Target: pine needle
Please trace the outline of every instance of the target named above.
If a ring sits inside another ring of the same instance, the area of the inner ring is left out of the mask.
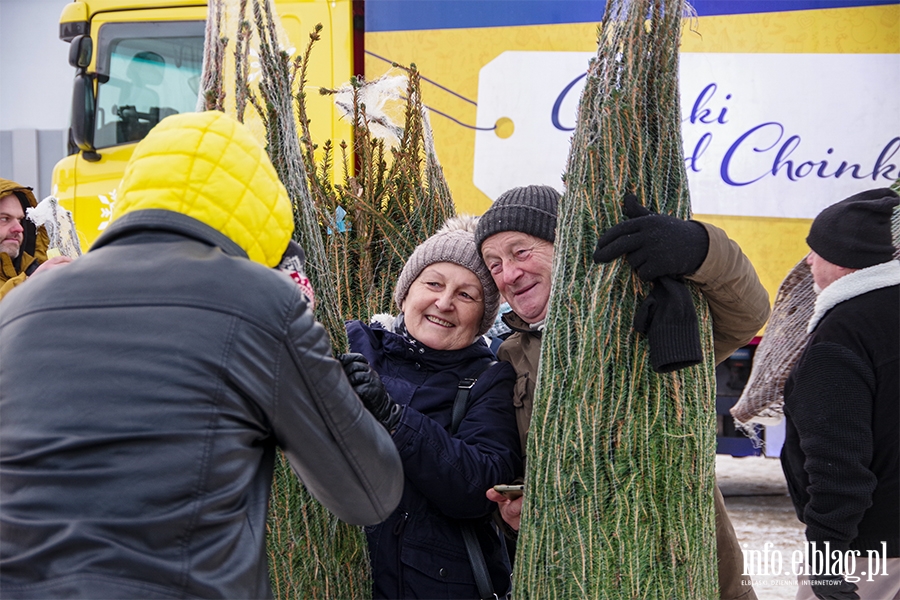
[[[225,110],[226,85],[221,75],[229,38],[234,40],[235,116],[244,123],[245,109],[252,105],[264,127],[267,152],[294,206],[295,237],[307,254],[306,268],[317,298],[316,316],[330,334],[334,353],[347,351],[344,319],[368,319],[371,315],[393,311],[393,288],[404,263],[415,247],[436,231],[456,211],[436,155],[427,115],[421,99],[419,77],[416,67],[400,68],[407,83],[402,123],[387,122],[383,116],[368,116],[362,94],[379,84],[351,81],[352,146],[342,141],[337,147],[328,139],[319,147],[312,138],[307,109],[307,67],[323,27],[317,24],[302,55],[293,59],[279,46],[277,24],[271,0],[251,0],[252,19],[247,16],[248,0],[231,1],[227,7],[238,10],[237,31],[225,32],[224,1],[211,2],[206,38],[200,107],[211,110]],[[277,599],[371,598],[371,582],[365,539],[361,529],[340,522],[308,494],[279,451],[275,469],[267,528],[267,542],[272,588]],[[386,151],[384,140],[372,133],[372,125],[391,128],[398,133],[399,144]],[[252,84],[250,57],[253,44],[258,45],[260,79]],[[342,183],[332,181],[333,161],[340,159],[344,174]]]

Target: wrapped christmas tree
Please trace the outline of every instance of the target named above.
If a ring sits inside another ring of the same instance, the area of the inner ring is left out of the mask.
[[[427,114],[421,101],[416,68],[402,69],[406,95],[391,93],[383,81],[368,83],[355,79],[347,88],[346,112],[353,122],[352,153],[345,142],[339,144],[345,179],[339,184],[331,180],[334,145],[327,139],[320,151],[310,134],[306,103],[306,75],[310,57],[322,27],[317,25],[303,54],[295,57],[286,48],[286,40],[270,0],[218,0],[210,2],[199,109],[229,111],[265,140],[267,152],[294,205],[295,238],[306,251],[306,269],[316,295],[316,317],[328,330],[335,353],[347,351],[344,319],[366,319],[372,314],[391,311],[393,284],[411,251],[454,213],[452,200],[434,151]],[[279,452],[271,493],[267,542],[273,591],[278,599],[354,599],[372,596],[366,545],[362,530],[342,523],[310,496]],[[400,103],[399,119],[381,111],[386,100]],[[385,135],[373,135],[373,128],[395,133],[395,143],[385,143]],[[367,111],[366,102],[379,108]]]
[[[713,500],[715,440],[714,373],[710,317],[703,298],[694,290],[705,364],[661,375],[651,369],[646,338],[632,330],[635,311],[649,291],[623,259],[607,265],[594,265],[590,257],[599,234],[622,220],[622,199],[631,191],[652,211],[689,218],[690,201],[683,159],[678,84],[678,48],[686,5],[680,0],[609,0],[598,36],[598,52],[589,67],[564,181],[566,190],[559,207],[551,299],[543,336],[541,362],[529,439],[525,499],[514,578],[514,597],[539,599],[602,598],[712,599],[718,596]]]
[[[780,285],[766,327],[766,332],[754,355],[752,371],[738,401],[730,410],[736,425],[757,444],[761,444],[755,424],[772,425],[778,424],[783,419],[784,386],[790,373],[806,346],[809,336],[807,328],[814,311],[817,294],[814,290],[812,272],[804,257],[788,273]],[[891,230],[895,248],[894,259],[900,259],[900,207],[896,207],[892,215]],[[896,179],[889,188],[900,193],[900,179]]]

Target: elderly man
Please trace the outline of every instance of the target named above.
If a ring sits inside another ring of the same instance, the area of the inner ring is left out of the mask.
[[[781,460],[797,515],[806,525],[810,574],[799,577],[797,599],[900,599],[900,363],[900,261],[895,260],[891,232],[891,216],[900,201],[891,189],[874,189],[856,194],[823,210],[814,220],[806,241],[812,250],[807,257],[817,294],[814,312],[808,327],[811,337],[784,385],[786,431]]]
[[[705,296],[712,311],[716,362],[720,362],[749,341],[765,323],[770,311],[768,296],[751,264],[735,242],[714,226],[651,213],[636,205],[636,199],[627,199],[625,212],[632,218],[612,228],[599,240],[593,259],[599,262],[612,260],[624,253],[641,278],[648,279],[683,277],[697,284]],[[498,349],[498,358],[512,363],[518,375],[514,398],[523,456],[530,424],[543,328],[549,302],[559,193],[547,186],[528,186],[510,190],[501,195],[480,219],[476,237],[482,255],[501,293],[513,310],[502,317],[513,333]],[[753,588],[742,582],[743,560],[741,551],[726,511],[720,491],[716,488],[715,499],[720,591],[723,599],[755,599]],[[488,489],[487,496],[499,504],[501,516],[514,529],[518,530],[522,499],[511,500]],[[679,359],[694,357],[676,353],[669,355],[668,365],[686,364]]]
[[[8,179],[0,179],[0,300],[11,290],[36,274],[48,271],[58,265],[71,262],[70,258],[63,256],[47,259],[48,236],[43,227],[38,228],[30,221],[26,219],[26,210],[38,205],[31,189]]]

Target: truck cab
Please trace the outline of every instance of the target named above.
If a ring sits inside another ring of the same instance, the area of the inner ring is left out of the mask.
[[[203,61],[207,2],[194,0],[175,0],[164,3],[132,0],[75,0],[64,7],[60,19],[60,38],[70,43],[69,61],[76,71],[73,86],[73,97],[69,136],[69,155],[57,164],[53,173],[54,194],[73,215],[82,247],[86,249],[109,223],[118,183],[136,144],[143,139],[154,125],[167,116],[197,110]],[[334,88],[348,81],[354,72],[352,2],[348,0],[327,1],[312,0],[297,2],[276,2],[277,12],[294,54],[303,52],[308,35],[318,22],[325,24],[321,40],[314,49],[309,68],[309,86]],[[349,139],[349,124],[340,119],[330,101],[310,93],[311,120],[316,139]]]

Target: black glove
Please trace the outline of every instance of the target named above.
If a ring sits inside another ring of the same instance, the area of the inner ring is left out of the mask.
[[[858,588],[856,584],[845,581],[842,575],[822,576],[824,575],[809,575],[810,586],[816,597],[822,600],[859,600],[859,595],[855,593]]]
[[[379,377],[362,354],[354,353],[348,353],[337,356],[343,367],[348,380],[363,403],[365,407],[391,434],[399,423],[402,407],[391,399]]]
[[[709,248],[709,239],[705,228],[699,223],[654,213],[641,205],[634,194],[628,193],[624,199],[624,213],[629,219],[610,228],[599,238],[593,256],[594,263],[607,263],[624,254],[626,259],[642,280],[651,281],[663,276],[675,276],[688,275],[697,271],[705,259]]]
[[[703,357],[699,334],[699,327],[693,302],[690,291],[684,283],[669,277],[662,277],[653,282],[653,288],[636,311],[633,324],[636,331],[646,335],[648,339],[651,365],[655,372],[664,373],[692,366],[701,362]]]

